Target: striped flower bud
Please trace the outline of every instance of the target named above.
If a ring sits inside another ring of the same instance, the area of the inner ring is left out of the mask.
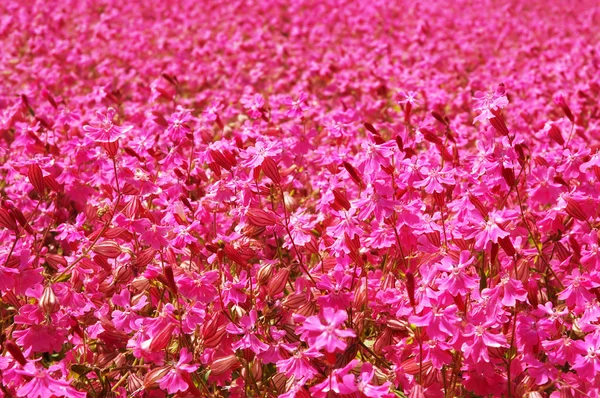
[[[25,366],[27,363],[27,361],[24,356],[21,350],[13,341],[9,340],[5,341],[4,346],[6,349],[11,355],[21,366]]]
[[[50,314],[56,312],[59,308],[59,304],[56,295],[55,295],[51,286],[46,286],[43,291],[42,295],[39,301],[39,306],[46,314]]]
[[[38,164],[30,164],[28,171],[28,177],[35,190],[40,196],[44,196],[45,185],[42,171]]]
[[[154,352],[162,350],[166,348],[169,344],[173,335],[175,329],[175,325],[170,324],[165,327],[155,336],[151,340],[149,346],[149,350]]]
[[[62,256],[55,254],[47,254],[45,257],[47,263],[48,263],[49,267],[56,271],[60,268],[63,268],[67,266],[67,262],[65,258]]]
[[[547,128],[548,128],[547,132],[549,137],[561,146],[563,146],[565,143],[564,139],[560,130],[554,123],[549,123]]]
[[[272,180],[275,184],[280,184],[281,180],[281,176],[276,163],[272,158],[266,157],[263,161],[261,166],[263,171],[266,176]]]
[[[92,251],[97,254],[104,256],[108,258],[117,258],[122,252],[120,246],[114,241],[107,240],[99,243],[97,243],[93,246]]]
[[[261,209],[249,209],[246,215],[247,215],[250,224],[261,227],[272,226],[277,223],[277,219],[275,215],[271,213]]]
[[[563,111],[569,120],[573,123],[574,121],[574,116],[566,102],[563,96],[559,94],[559,95],[555,96],[554,101]]]
[[[347,211],[351,209],[351,205],[347,198],[345,194],[341,192],[338,188],[336,188],[332,190],[335,199],[335,203],[339,206],[343,208]]]
[[[270,296],[274,296],[280,293],[284,290],[290,274],[290,270],[287,268],[283,268],[278,271],[269,282],[267,286],[267,290]]]
[[[0,226],[4,227],[5,228],[14,232],[17,232],[18,230],[17,222],[14,216],[8,211],[2,208],[0,208]]]
[[[235,370],[241,367],[241,365],[239,361],[235,355],[233,354],[227,356],[216,359],[210,364],[211,375],[218,376],[223,374],[227,372]]]
[[[566,209],[565,209],[567,213],[568,214],[574,218],[581,221],[586,221],[588,218],[579,203],[573,199],[567,197],[565,199],[567,203]]]

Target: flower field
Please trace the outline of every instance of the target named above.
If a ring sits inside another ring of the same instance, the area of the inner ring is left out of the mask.
[[[532,1],[248,0],[216,1],[4,0],[0,10],[0,397],[264,397],[432,397],[528,397],[579,398],[600,396],[600,29],[600,5],[595,1]]]

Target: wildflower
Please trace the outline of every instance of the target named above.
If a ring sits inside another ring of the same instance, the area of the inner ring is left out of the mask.
[[[112,108],[108,108],[106,115],[99,112],[96,113],[97,122],[92,122],[92,124],[83,126],[84,131],[86,131],[88,136],[94,141],[102,143],[109,143],[114,142],[121,138],[125,137],[127,133],[133,129],[133,126],[120,127],[115,125],[113,121],[116,115],[116,111]]]
[[[297,330],[310,345],[318,350],[324,349],[328,352],[332,353],[338,350],[344,350],[348,344],[342,339],[350,337],[355,337],[355,333],[351,330],[343,329],[339,328],[344,324],[348,316],[344,310],[335,310],[329,307],[325,307],[322,312],[323,321],[317,316],[311,316],[305,319],[302,325]]]
[[[177,363],[171,366],[168,372],[165,376],[158,380],[159,385],[162,390],[166,390],[170,394],[178,393],[179,391],[184,392],[189,388],[189,383],[191,383],[191,379],[188,375],[198,369],[199,365],[189,365],[192,359],[192,355],[186,348],[182,348],[179,353],[179,359]]]
[[[269,346],[259,340],[256,336],[256,331],[257,313],[254,309],[250,311],[249,315],[243,315],[239,322],[240,327],[233,323],[230,323],[227,327],[227,333],[233,334],[244,335],[241,339],[232,345],[233,349],[249,348],[250,349],[257,354],[267,350]]]

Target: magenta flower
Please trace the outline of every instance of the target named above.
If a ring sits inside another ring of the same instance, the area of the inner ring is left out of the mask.
[[[447,277],[441,280],[439,286],[442,291],[447,291],[453,296],[466,294],[473,289],[477,287],[479,283],[478,278],[467,274],[465,269],[475,260],[468,251],[461,251],[459,260],[457,265],[451,257],[446,257],[437,265],[437,269],[443,271],[447,272]]]
[[[308,97],[306,93],[302,92],[299,96],[297,100],[294,100],[290,97],[286,97],[284,101],[283,100],[283,105],[290,107],[286,114],[287,117],[297,117],[302,116],[303,112],[307,109],[306,101]]]
[[[340,328],[344,323],[348,316],[345,310],[340,310],[337,311],[329,307],[325,307],[322,312],[323,321],[317,316],[311,316],[305,319],[302,325],[297,328],[297,332],[301,334],[303,339],[311,346],[319,350],[323,349],[331,353],[337,350],[344,350],[348,344],[342,339],[356,336],[354,331]]]
[[[471,358],[474,362],[481,361],[490,362],[488,347],[509,347],[505,335],[492,333],[490,327],[495,324],[494,320],[487,320],[476,324],[470,323],[465,328],[464,337],[473,337],[466,342],[462,344],[462,350],[467,358]]]
[[[168,372],[165,376],[158,380],[159,385],[162,390],[166,390],[170,394],[174,394],[180,391],[185,392],[189,387],[189,383],[192,379],[187,375],[198,370],[199,365],[189,365],[193,358],[191,353],[186,348],[182,348],[179,354],[179,359],[177,363],[171,366]]]
[[[248,348],[257,354],[267,350],[269,346],[261,341],[256,336],[256,329],[257,313],[254,309],[250,311],[249,315],[242,316],[239,322],[239,326],[231,322],[227,327],[227,333],[233,334],[242,335],[242,338],[233,344],[232,348],[236,350],[241,349]]]
[[[22,383],[24,384],[17,389],[17,397],[38,398],[67,397],[70,398],[85,398],[87,394],[83,392],[79,392],[66,381],[63,378],[57,379],[51,376],[50,373],[60,371],[61,367],[57,365],[50,366],[47,370],[41,367],[37,368],[35,363],[29,361],[22,370],[16,369],[16,373],[30,378],[28,382]]]
[[[83,126],[84,131],[86,131],[88,136],[94,141],[102,143],[107,143],[116,141],[120,138],[123,138],[127,133],[133,129],[133,126],[121,127],[114,125],[113,120],[116,115],[116,111],[112,108],[108,108],[107,113],[103,114],[99,112],[96,112],[97,122],[94,122],[90,125]]]
[[[595,333],[586,336],[584,341],[578,341],[576,344],[578,349],[580,349],[583,353],[578,356],[575,360],[573,366],[580,376],[591,380],[600,373],[600,334],[597,330]]]
[[[242,166],[251,168],[255,168],[261,165],[266,157],[275,157],[281,153],[282,151],[281,147],[276,142],[262,141],[257,141],[253,147],[249,147],[246,151],[241,154],[242,158],[246,159],[242,164]]]

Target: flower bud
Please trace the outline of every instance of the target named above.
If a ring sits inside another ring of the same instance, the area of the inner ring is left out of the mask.
[[[367,304],[367,289],[365,285],[361,283],[355,290],[353,308],[359,311]]]
[[[143,250],[135,256],[134,263],[135,266],[140,267],[144,267],[152,262],[152,261],[156,255],[157,251],[155,249],[149,248]]]
[[[173,294],[177,294],[178,291],[176,283],[174,279],[173,269],[171,265],[165,265],[164,270],[164,274],[167,281],[167,285]]]
[[[583,210],[581,206],[578,202],[571,198],[566,198],[567,205],[565,211],[566,209],[567,215],[568,214],[574,218],[581,221],[586,221],[588,218]]]
[[[27,363],[27,361],[24,356],[21,350],[13,341],[9,340],[5,341],[4,346],[6,349],[11,355],[21,366],[25,366]]]
[[[347,198],[345,194],[341,192],[338,188],[336,188],[332,190],[335,200],[334,204],[335,203],[339,206],[343,208],[347,211],[351,209],[351,205]]]
[[[308,296],[304,293],[294,293],[287,295],[283,300],[283,305],[291,309],[296,309],[308,301]]]
[[[46,314],[50,314],[56,312],[59,308],[59,304],[56,296],[55,295],[51,286],[46,286],[43,291],[43,293],[39,301],[39,306]]]
[[[549,137],[561,146],[563,146],[565,143],[560,130],[555,124],[551,123],[550,122],[548,129],[548,133]]]
[[[489,119],[491,125],[501,134],[505,136],[509,136],[509,131],[502,115],[499,109],[498,110],[492,109],[491,111],[494,115],[495,116]]]
[[[121,265],[119,265],[115,271],[114,276],[116,283],[121,283],[128,284],[133,278],[133,273],[130,267]]]
[[[373,345],[373,350],[377,353],[381,354],[385,347],[392,345],[393,341],[393,330],[386,327],[377,337]]]
[[[131,397],[132,395],[133,397],[134,392],[141,391],[144,387],[143,381],[136,374],[130,373],[130,374],[127,381],[127,391]]]
[[[502,167],[502,175],[508,186],[513,187],[516,185],[516,180],[513,168],[508,168]]]
[[[290,274],[290,270],[288,268],[284,268],[279,270],[269,282],[267,286],[268,293],[271,297],[275,296],[280,293],[284,290]]]
[[[167,374],[171,368],[170,366],[165,366],[158,368],[154,369],[147,373],[144,378],[143,387],[147,389],[156,385],[160,379],[167,375]]]
[[[309,301],[299,307],[296,313],[303,316],[308,317],[314,315],[318,312],[316,303],[312,301]]]
[[[516,251],[514,247],[511,239],[507,236],[508,237],[499,238],[498,241],[500,245],[508,256],[513,257],[516,253]]]
[[[0,208],[0,226],[4,227],[5,228],[14,232],[18,232],[18,228],[16,220],[14,216],[8,211],[2,208]]]
[[[221,167],[227,170],[227,171],[231,171],[231,166],[227,159],[221,151],[217,150],[209,150],[211,157],[216,164]]]
[[[406,274],[406,284],[407,292],[411,306],[414,308],[416,304],[415,301],[414,290],[415,292],[415,280],[414,275],[412,272],[408,271]]]
[[[102,242],[97,243],[93,246],[92,251],[97,254],[104,256],[108,258],[117,258],[122,252],[120,246],[114,241],[107,240]]]
[[[356,184],[356,185],[361,186],[363,185],[362,179],[359,174],[357,170],[349,163],[346,160],[342,163],[344,167],[350,175],[352,179]]]
[[[241,367],[241,365],[239,361],[235,355],[232,354],[227,356],[219,358],[213,361],[210,367],[212,375],[218,376],[223,374],[227,372],[235,370]]]
[[[9,210],[12,215],[25,230],[30,234],[34,234],[33,230],[26,219],[24,215],[20,209],[15,207]]]
[[[250,224],[256,226],[262,227],[271,226],[275,225],[277,223],[277,219],[275,215],[271,213],[261,209],[255,209],[253,208],[248,210],[247,215]]]
[[[175,325],[170,324],[165,327],[155,336],[151,340],[149,346],[149,350],[154,352],[162,350],[166,348],[169,344],[173,335],[175,329]]]
[[[297,206],[297,202],[296,201],[288,192],[284,192],[283,196],[283,200],[285,208],[289,211],[293,211]]]
[[[559,94],[554,98],[554,102],[561,108],[569,120],[573,123],[574,121],[574,116],[571,111],[565,100],[563,96]]]
[[[267,284],[271,278],[273,274],[273,264],[269,263],[265,264],[258,270],[257,275],[257,281],[259,286],[263,286]]]
[[[269,157],[265,157],[261,166],[263,171],[265,175],[269,178],[276,184],[280,184],[281,180],[281,176],[279,172],[278,167],[274,160]]]
[[[28,171],[28,176],[29,180],[40,197],[44,195],[45,185],[42,171],[38,164],[30,164]]]
[[[105,150],[109,158],[115,158],[118,152],[119,146],[119,141],[117,138],[115,141],[109,142],[102,142],[101,145]]]

